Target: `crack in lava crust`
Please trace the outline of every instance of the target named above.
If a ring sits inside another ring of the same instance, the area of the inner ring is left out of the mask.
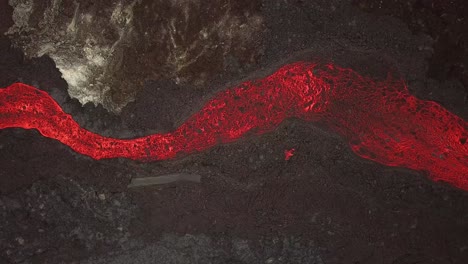
[[[174,131],[166,134],[156,134],[134,139],[119,139],[104,137],[81,128],[47,93],[22,83],[16,83],[0,91],[0,129],[15,127],[38,130],[44,136],[58,140],[80,153],[96,159],[121,157],[144,161],[171,159],[182,153],[191,153],[207,149],[217,144],[235,141],[247,133],[261,134],[272,131],[286,118],[296,117],[308,121],[320,121],[349,141],[352,149],[357,155],[389,166],[399,166],[428,172],[432,179],[444,181],[468,191],[468,126],[466,122],[434,102],[421,100],[409,94],[405,82],[388,77],[386,81],[378,81],[362,76],[350,69],[344,69],[331,64],[326,65],[304,62],[298,62],[284,66],[265,78],[246,82],[217,94],[200,110]]]

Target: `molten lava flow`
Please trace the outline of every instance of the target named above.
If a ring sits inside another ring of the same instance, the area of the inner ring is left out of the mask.
[[[157,134],[135,139],[118,139],[104,137],[81,128],[48,94],[28,85],[16,83],[0,91],[0,128],[19,127],[27,129],[36,129],[44,136],[56,139],[69,146],[75,151],[96,159],[122,157],[143,161],[170,159],[179,154],[205,150],[217,144],[235,141],[247,133],[262,134],[273,130],[286,118],[295,117],[310,121],[322,121],[350,142],[353,151],[360,156],[390,166],[400,166],[429,172],[433,179],[446,181],[468,191],[468,165],[467,122],[449,112],[434,102],[423,101],[411,96],[403,82],[394,80],[378,81],[360,75],[349,69],[343,69],[330,64],[326,65],[299,62],[282,67],[273,74],[262,79],[246,82],[234,88],[218,93],[200,110],[173,132],[164,134]]]

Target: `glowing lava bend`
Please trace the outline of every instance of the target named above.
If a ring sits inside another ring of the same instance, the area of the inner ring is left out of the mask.
[[[47,93],[25,84],[16,83],[0,91],[0,128],[20,127],[26,129],[36,129],[44,136],[58,140],[80,153],[98,159],[120,157],[144,161],[170,159],[181,153],[190,153],[207,149],[217,144],[231,142],[238,139],[247,133],[261,134],[274,130],[284,119],[294,117],[309,121],[320,121],[348,140],[353,151],[359,156],[390,166],[399,166],[428,172],[434,180],[443,180],[468,191],[468,164],[467,123],[434,102],[420,100],[410,95],[404,82],[390,79],[378,81],[360,75],[349,69],[344,69],[330,64],[326,65],[298,62],[283,67],[268,77],[246,82],[217,94],[200,110],[174,131],[166,134],[156,134],[134,139],[118,139],[104,137],[81,128]]]

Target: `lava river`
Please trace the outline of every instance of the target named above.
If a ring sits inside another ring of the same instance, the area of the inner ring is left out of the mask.
[[[427,172],[433,180],[441,180],[468,191],[468,163],[467,122],[432,101],[424,101],[410,95],[404,82],[390,77],[382,81],[363,76],[350,69],[346,69],[330,64],[320,64],[305,62],[298,62],[284,66],[265,78],[245,82],[217,94],[172,133],[156,134],[134,139],[120,139],[104,137],[83,129],[45,92],[21,83],[15,83],[8,87],[0,90],[0,128],[13,128],[36,129],[44,136],[58,140],[75,151],[96,159],[123,157],[136,160],[151,161],[175,158],[178,154],[202,151],[218,144],[234,141],[247,134],[262,134],[274,130],[284,119],[293,117],[315,122],[319,121],[350,142],[351,149],[359,156],[390,166],[398,166]]]

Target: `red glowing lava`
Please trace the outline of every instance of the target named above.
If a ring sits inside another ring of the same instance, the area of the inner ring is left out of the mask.
[[[286,161],[290,160],[292,156],[294,156],[295,149],[293,147],[292,149],[286,150],[284,151],[285,159]]]
[[[164,134],[156,134],[134,139],[118,139],[104,137],[81,128],[48,94],[28,85],[16,83],[0,91],[0,129],[14,127],[37,130],[46,137],[57,139],[77,152],[97,159],[123,157],[141,161],[171,159],[182,153],[190,153],[207,149],[217,144],[235,141],[247,133],[261,134],[274,130],[284,119],[294,117],[309,121],[321,121],[349,141],[353,151],[360,156],[390,166],[399,166],[428,172],[434,180],[443,180],[468,191],[468,165],[467,122],[433,102],[420,100],[409,94],[404,82],[389,78],[383,82],[362,76],[351,70],[337,67],[333,65],[318,65],[313,63],[299,62],[282,67],[273,74],[262,79],[245,82],[238,86],[219,93],[175,131]]]

